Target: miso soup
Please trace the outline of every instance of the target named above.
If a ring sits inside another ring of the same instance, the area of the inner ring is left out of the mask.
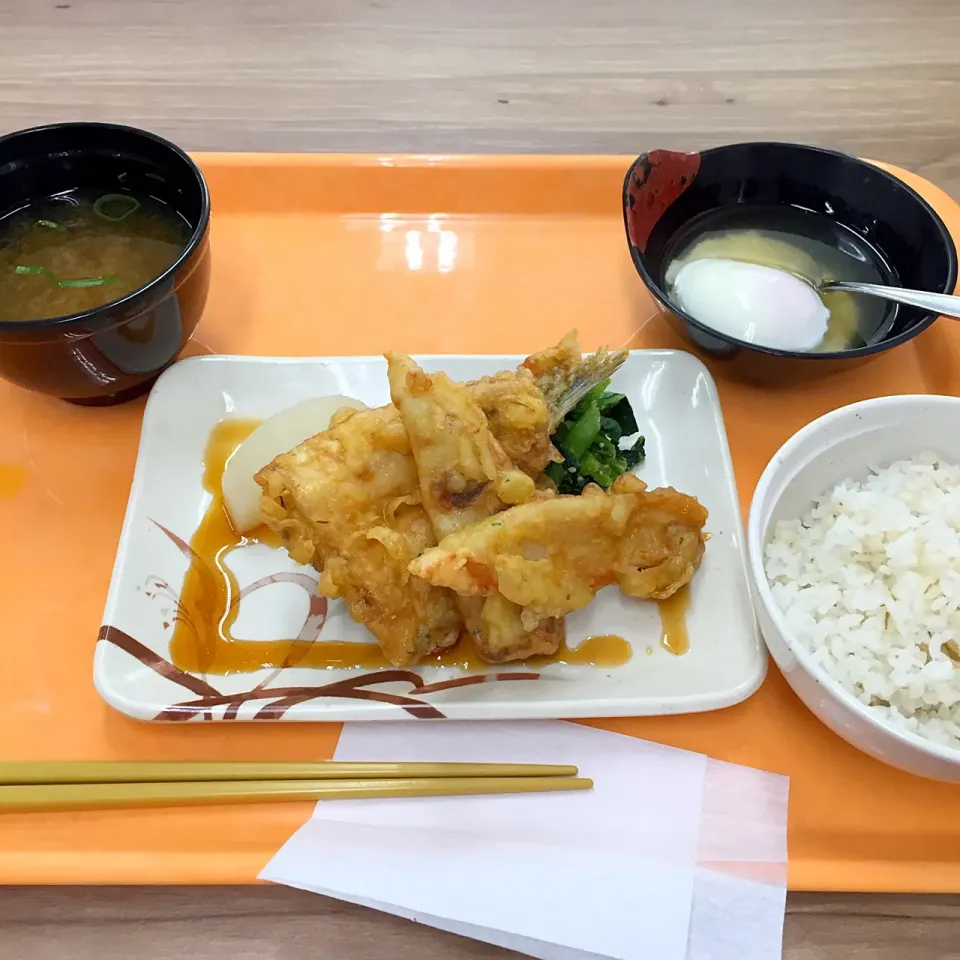
[[[30,204],[0,219],[0,322],[42,320],[65,316],[100,307],[134,292],[164,272],[182,252],[192,231],[189,224],[172,208],[152,198],[125,193],[70,191]]]
[[[675,279],[681,268],[694,260],[709,258],[741,261],[784,270],[815,286],[837,280],[897,285],[897,278],[878,251],[862,236],[826,215],[791,207],[742,204],[712,211],[692,221],[672,244],[665,276],[666,289],[672,294]],[[821,294],[821,299],[830,312],[826,334],[812,352],[836,352],[877,342],[887,334],[894,316],[891,306],[881,299],[842,292]]]

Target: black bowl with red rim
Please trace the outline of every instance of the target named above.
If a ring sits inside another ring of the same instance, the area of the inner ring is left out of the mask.
[[[0,217],[47,197],[75,189],[113,191],[121,188],[153,197],[172,208],[189,223],[190,234],[179,256],[167,269],[138,289],[121,298],[85,312],[49,319],[0,322],[0,377],[26,388],[81,404],[98,405],[118,403],[144,393],[184,347],[200,319],[207,299],[211,268],[209,236],[210,200],[207,185],[195,162],[181,148],[147,131],[115,124],[75,122],[33,128],[0,137]]]
[[[924,199],[895,176],[869,163],[841,153],[805,145],[774,142],[755,142],[728,145],[692,153],[657,150],[642,154],[630,165],[623,186],[623,213],[630,254],[642,281],[666,310],[667,320],[718,373],[769,385],[784,384],[823,375],[869,361],[917,336],[934,323],[938,315],[911,307],[891,308],[891,317],[881,340],[835,353],[802,353],[760,346],[715,331],[683,311],[668,295],[664,277],[678,237],[689,233],[691,221],[721,208],[741,204],[784,205],[821,213],[861,235],[882,257],[901,287],[952,294],[957,280],[957,252],[944,222]]]

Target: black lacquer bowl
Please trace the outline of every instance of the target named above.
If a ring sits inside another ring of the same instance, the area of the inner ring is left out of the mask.
[[[881,340],[836,353],[798,353],[759,346],[719,333],[692,318],[670,300],[663,281],[675,241],[694,219],[717,209],[738,204],[787,205],[824,214],[864,237],[881,255],[902,287],[941,293],[953,293],[957,277],[957,252],[945,224],[925,200],[892,174],[859,159],[820,148],[787,143],[761,142],[722,146],[694,154],[660,150],[640,155],[627,171],[623,191],[624,219],[631,258],[644,283],[666,309],[668,320],[719,373],[770,385],[795,382],[864,363],[918,335],[938,318],[918,308],[898,307]]]
[[[209,247],[210,202],[207,186],[196,164],[177,146],[148,132],[129,127],[97,123],[65,123],[20,131],[0,138],[0,216],[49,196],[72,189],[124,190],[157,198],[177,211],[188,223],[192,231],[180,255],[166,271],[127,296],[86,312],[44,320],[0,323],[0,376],[23,387],[79,403],[109,405],[144,393],[187,343],[202,314],[208,292],[211,261]]]

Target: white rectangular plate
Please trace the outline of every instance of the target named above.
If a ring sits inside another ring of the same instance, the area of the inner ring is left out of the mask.
[[[753,694],[763,679],[767,661],[753,618],[744,561],[742,525],[731,461],[715,384],[704,366],[693,356],[679,351],[634,351],[615,377],[612,386],[629,397],[646,440],[646,459],[637,472],[652,487],[669,485],[698,498],[709,510],[709,539],[702,567],[694,577],[688,614],[689,652],[677,657],[659,646],[661,627],[657,605],[625,597],[614,587],[603,590],[589,607],[567,617],[568,644],[573,647],[590,635],[618,634],[634,648],[631,661],[618,668],[554,664],[533,671],[520,664],[499,666],[466,678],[454,667],[422,667],[407,671],[289,668],[223,676],[185,674],[170,663],[171,622],[188,562],[167,531],[189,542],[210,500],[201,483],[203,453],[213,427],[224,418],[263,418],[310,396],[344,393],[375,407],[390,402],[383,358],[288,359],[233,357],[196,357],[176,363],[157,381],[146,407],[136,468],[94,663],[94,679],[100,695],[117,710],[142,720],[234,720],[341,721],[424,718],[479,719],[605,717],[696,712],[729,706]],[[308,616],[309,592],[283,581],[242,599],[233,634],[257,641],[296,637]],[[234,551],[229,561],[242,587],[279,573],[317,574],[292,562],[284,551],[254,544]],[[461,382],[517,366],[520,357],[437,356],[418,358],[427,371],[442,370]],[[373,642],[367,630],[348,618],[340,601],[331,601],[316,639]],[[387,700],[362,699],[370,690]]]

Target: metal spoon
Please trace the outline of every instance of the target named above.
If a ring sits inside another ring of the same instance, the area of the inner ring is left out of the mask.
[[[960,296],[914,290],[868,283],[836,281],[822,284],[817,288],[819,293],[838,292],[847,292],[879,297],[891,301],[920,308],[935,313],[960,319]]]

